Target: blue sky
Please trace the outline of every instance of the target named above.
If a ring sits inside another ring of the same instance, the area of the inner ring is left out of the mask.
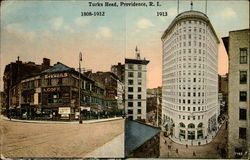
[[[162,56],[161,43],[160,39],[162,34],[177,14],[177,1],[159,1],[162,7],[88,7],[88,1],[9,1],[3,1],[1,8],[1,78],[5,65],[16,60],[18,55],[22,61],[33,61],[40,64],[43,57],[50,58],[53,64],[59,61],[65,64],[76,68],[78,63],[78,54],[81,50],[84,54],[83,66],[88,69],[104,71],[108,71],[110,66],[119,62],[124,62],[124,57],[134,57],[134,51],[136,44],[141,52],[141,56],[150,60],[148,67],[148,88],[156,87],[161,84],[161,61]],[[207,14],[219,38],[228,35],[228,31],[249,28],[249,5],[247,0],[243,1],[208,1],[208,9]],[[224,74],[227,70],[227,64],[225,51],[221,43],[219,50],[219,73]],[[105,11],[105,17],[96,17],[92,16],[86,17],[80,16],[83,11]],[[193,10],[205,12],[205,1],[194,1]],[[180,0],[180,12],[190,10],[190,1]],[[156,16],[157,11],[167,11],[169,16],[163,17]],[[148,3],[150,1],[139,1]],[[2,88],[2,81],[0,87]]]

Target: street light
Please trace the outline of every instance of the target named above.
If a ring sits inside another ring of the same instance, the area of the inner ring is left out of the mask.
[[[81,97],[80,99],[81,95],[81,64],[82,58],[82,54],[80,51],[79,56],[79,124],[83,123],[82,122],[81,115],[81,104],[80,106],[81,102]]]

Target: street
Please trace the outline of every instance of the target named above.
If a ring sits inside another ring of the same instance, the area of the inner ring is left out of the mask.
[[[173,142],[173,141],[168,138],[163,136],[163,132],[161,135],[160,148],[160,157],[163,158],[224,158],[220,156],[221,149],[226,149],[227,134],[226,125],[225,123],[224,123],[217,134],[213,141],[206,145],[198,146],[190,146],[186,147],[185,145],[178,144]],[[166,139],[166,144],[165,142]]]
[[[114,138],[120,135],[124,132],[124,120],[116,120],[107,122],[103,122],[90,124],[50,124],[30,123],[16,122],[5,120],[0,120],[1,128],[1,148],[0,152],[4,157],[21,158],[19,157],[54,158],[67,158],[71,157],[76,158],[82,158],[86,156],[97,149],[113,139]]]

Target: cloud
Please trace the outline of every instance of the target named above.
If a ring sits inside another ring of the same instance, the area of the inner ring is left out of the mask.
[[[31,40],[35,38],[36,34],[35,32],[24,32],[22,28],[21,24],[15,23],[11,24],[5,25],[7,26],[3,29],[7,32],[16,36],[20,38],[25,39]]]
[[[63,27],[63,23],[64,21],[62,17],[59,17],[51,20],[52,26],[55,27],[53,28],[57,30],[61,28],[62,25]]]
[[[140,19],[137,23],[137,28],[142,29],[144,29],[155,26],[151,21],[145,18]]]
[[[96,38],[99,39],[103,37],[104,38],[108,38],[112,37],[111,29],[107,27],[101,27],[97,30],[99,31],[96,33]]]
[[[236,18],[237,17],[237,13],[231,8],[227,8],[229,7],[226,8],[220,12],[222,13],[220,14],[223,19],[227,19]]]
[[[81,27],[85,26],[85,25],[89,24],[90,20],[90,18],[87,18],[79,17],[74,20],[75,24]]]

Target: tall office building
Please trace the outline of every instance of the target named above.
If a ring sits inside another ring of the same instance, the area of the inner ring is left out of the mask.
[[[249,111],[250,113],[249,102],[250,96],[249,91],[250,87],[249,74],[250,67],[249,62],[250,64],[249,55],[249,41],[250,29],[241,30],[233,31],[229,32],[229,37],[223,38],[223,42],[227,51],[229,58],[229,82],[228,86],[229,91],[228,100],[228,152],[228,158],[241,158],[242,156],[246,156],[247,152],[250,157],[250,134]]]
[[[135,59],[131,59],[125,58],[125,80],[124,78],[125,84],[125,110],[126,116],[130,119],[134,120],[139,119],[146,120],[146,99],[147,79],[147,64],[150,62],[144,58],[143,60],[142,58],[141,60],[139,51],[136,46],[135,52],[136,50],[136,55]]]
[[[211,134],[216,132],[218,127],[217,120],[219,110],[218,101],[218,84],[217,61],[219,40],[207,16],[201,12],[192,10],[178,14],[162,36],[163,52],[163,86],[162,109],[163,126],[175,141],[195,145],[210,141]]]

